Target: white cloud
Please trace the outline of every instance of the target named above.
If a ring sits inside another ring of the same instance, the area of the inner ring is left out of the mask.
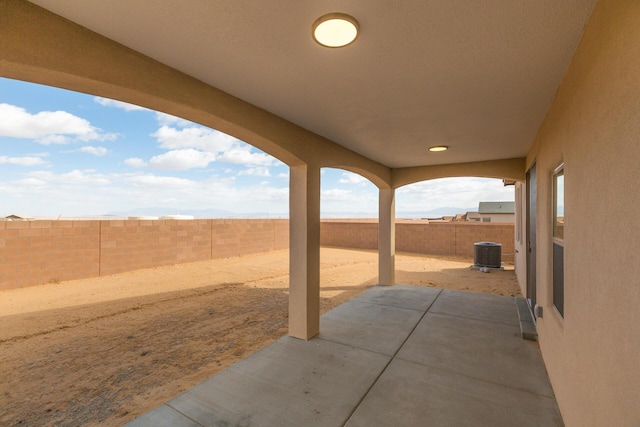
[[[216,160],[218,161],[249,166],[272,166],[276,161],[276,159],[264,153],[258,152],[252,152],[248,145],[245,147],[237,147],[221,153]]]
[[[276,187],[267,182],[251,186],[238,186],[233,177],[223,177],[209,176],[203,181],[145,173],[116,173],[102,174],[93,170],[76,170],[66,173],[54,173],[47,171],[39,171],[25,174],[18,180],[0,182],[0,196],[7,202],[0,205],[0,212],[4,207],[4,215],[19,212],[27,215],[62,216],[100,215],[139,208],[160,207],[173,208],[181,211],[211,208],[223,209],[242,214],[258,212],[266,212],[286,216],[288,209],[288,187]]]
[[[180,149],[178,150],[173,150],[151,158],[148,163],[148,166],[153,169],[162,170],[185,170],[193,168],[204,168],[210,163],[215,160],[215,154],[200,151],[193,149]]]
[[[84,146],[79,149],[79,151],[96,156],[100,157],[105,155],[110,151],[103,147],[89,146]]]
[[[124,160],[124,163],[129,166],[137,168],[147,167],[147,164],[143,159],[139,158],[129,158]]]
[[[164,125],[151,135],[156,138],[161,148],[172,150],[191,148],[213,153],[226,151],[231,149],[237,144],[238,140],[230,136],[214,130],[202,127],[190,127],[182,129],[178,129]]]
[[[321,199],[328,201],[347,201],[351,199],[353,194],[350,190],[336,189],[330,189],[328,190],[321,190]]]
[[[46,181],[36,178],[29,177],[13,181],[0,182],[0,193],[3,197],[4,201],[2,207],[9,210],[4,212],[0,216],[5,216],[12,212],[19,212],[28,215],[33,215],[34,208],[29,208],[25,209],[17,205],[21,201],[26,201],[31,205],[36,205],[42,202],[42,199],[48,195],[49,188]],[[52,205],[48,203],[42,206],[46,209],[51,209]]]
[[[66,184],[93,185],[106,185],[111,183],[111,181],[107,175],[101,174],[92,169],[82,170],[75,169],[70,172],[58,174],[48,171],[35,171],[28,174],[28,177],[37,179],[47,183]]]
[[[331,214],[343,212],[348,214],[356,212],[360,215],[376,217],[377,213],[377,192],[374,191],[362,190],[358,187],[358,191],[347,190],[334,188],[321,191],[321,211],[324,214]]]
[[[344,184],[363,184],[369,182],[367,179],[358,174],[347,171],[346,171],[342,173],[342,177],[340,178],[338,182]]]
[[[267,177],[271,176],[268,168],[264,167],[256,167],[252,168],[249,168],[239,172],[238,175],[254,176],[258,176]]]
[[[0,164],[11,164],[21,166],[32,166],[45,164],[46,162],[39,157],[31,156],[16,157],[0,156]]]
[[[170,126],[164,125],[151,135],[157,139],[160,148],[171,150],[180,150],[191,149],[214,154],[212,161],[223,162],[248,166],[270,166],[277,163],[276,159],[265,153],[253,151],[251,146],[233,137],[218,131],[200,126],[192,126],[179,129]]]
[[[396,208],[400,210],[420,210],[427,211],[439,207],[477,208],[480,201],[514,201],[514,186],[505,187],[501,180],[484,178],[446,178],[426,181],[402,187],[397,190]]]
[[[160,112],[156,112],[156,119],[161,126],[169,126],[186,127],[190,127],[194,125],[194,123],[184,119],[164,113]]]
[[[269,201],[274,202],[278,201],[283,203],[283,211],[287,211],[287,205],[289,193],[289,189],[287,187],[283,188],[271,187],[269,182],[262,182],[259,186],[247,188],[244,192],[244,196],[243,197],[249,200],[262,201]],[[254,210],[259,210],[261,209],[255,206]]]
[[[94,97],[94,102],[95,102],[103,106],[109,107],[113,107],[125,110],[126,111],[149,111],[146,108],[132,104],[120,101],[110,99],[101,97]]]
[[[280,178],[286,178],[288,179],[290,175],[289,174],[288,172],[284,173],[279,173],[278,176]]]
[[[127,180],[137,186],[165,188],[181,188],[192,187],[196,185],[196,182],[188,179],[173,177],[152,175],[149,174],[145,175],[130,176]]]
[[[21,180],[15,181],[12,184],[22,185],[31,187],[40,186],[46,186],[47,182],[41,179],[35,178],[26,178]]]
[[[63,144],[78,141],[88,142],[96,140],[101,141],[116,139],[114,134],[107,133],[91,125],[89,121],[64,111],[43,111],[32,115],[23,108],[0,102],[0,136],[18,138],[31,139],[43,145],[56,144]]]

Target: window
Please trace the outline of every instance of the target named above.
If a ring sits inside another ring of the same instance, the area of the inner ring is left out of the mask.
[[[522,187],[523,189],[522,183],[518,183],[515,187],[515,206],[516,204],[515,210],[516,214],[515,223],[515,237],[517,242],[522,243],[522,211],[523,213],[522,206]]]
[[[554,172],[553,177],[553,276],[553,303],[560,314],[564,317],[564,235],[565,227],[564,204],[564,165],[560,165]]]

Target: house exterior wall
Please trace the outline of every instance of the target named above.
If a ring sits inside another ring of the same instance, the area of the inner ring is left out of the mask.
[[[537,324],[541,349],[566,426],[640,426],[640,315],[638,309],[640,305],[640,223],[628,216],[640,206],[640,180],[638,170],[640,159],[640,3],[636,0],[607,0],[598,2],[568,70],[527,157],[528,167],[535,161],[537,168],[537,302],[545,310]],[[565,166],[564,318],[552,306],[552,176],[554,169],[563,162]]]
[[[481,217],[479,213],[477,212],[467,212],[467,221],[473,222],[476,221],[478,222],[481,221]]]
[[[515,223],[515,215],[513,214],[486,213],[480,213],[480,222],[485,221],[485,218],[488,218],[491,223]]]

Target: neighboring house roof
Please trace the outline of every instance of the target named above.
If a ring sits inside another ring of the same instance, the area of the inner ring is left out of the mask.
[[[13,214],[5,217],[4,220],[10,221],[23,220],[33,220],[34,218],[35,217],[31,217],[22,215],[17,215]]]
[[[481,214],[515,214],[515,202],[506,202],[480,202],[478,212]]]

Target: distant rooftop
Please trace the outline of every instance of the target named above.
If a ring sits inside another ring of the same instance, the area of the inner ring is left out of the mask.
[[[500,202],[480,202],[478,212],[481,214],[515,214],[515,202],[507,201],[502,201]]]
[[[33,217],[22,215],[20,215],[12,214],[0,219],[7,221],[23,221],[36,219]]]

